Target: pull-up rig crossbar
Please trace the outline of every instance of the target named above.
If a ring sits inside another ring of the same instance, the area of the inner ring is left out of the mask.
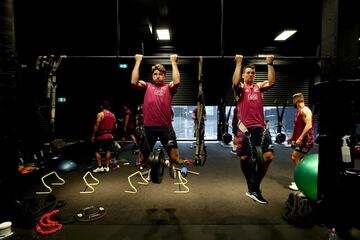
[[[314,60],[329,59],[332,57],[328,57],[306,56],[276,56],[275,54],[274,59],[289,60]],[[63,55],[64,58],[94,58],[115,59],[134,59],[135,56],[118,56],[114,55],[104,56],[71,56]],[[204,59],[234,59],[236,55],[230,56],[198,56],[186,56],[178,55],[177,58],[180,59],[198,59],[201,57]],[[166,59],[170,57],[170,53],[169,55],[145,55],[144,54],[143,59]],[[267,58],[266,57],[266,55],[257,55],[253,56],[243,56],[244,59],[250,59],[254,60]]]

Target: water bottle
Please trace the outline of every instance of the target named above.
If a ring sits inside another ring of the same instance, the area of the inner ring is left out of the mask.
[[[337,240],[337,236],[335,228],[332,228],[330,232],[328,240]]]
[[[344,163],[347,163],[351,162],[351,156],[350,149],[347,143],[347,139],[351,138],[350,137],[349,135],[345,135],[342,139],[343,140],[343,144],[341,148],[342,155],[342,159]]]

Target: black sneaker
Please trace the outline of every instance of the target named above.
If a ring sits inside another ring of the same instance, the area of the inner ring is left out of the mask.
[[[247,193],[246,191],[246,196],[247,196],[257,202],[261,204],[268,204],[268,201],[267,200],[263,198],[262,194],[259,192],[252,192],[248,191]]]

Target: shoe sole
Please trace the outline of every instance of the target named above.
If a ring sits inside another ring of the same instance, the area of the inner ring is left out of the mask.
[[[292,190],[293,191],[299,191],[299,189],[294,187],[291,185],[287,187],[289,188],[288,189]]]
[[[261,204],[266,205],[269,203],[267,202],[261,201],[254,196],[250,194],[247,192],[246,191],[245,195],[252,199],[252,200]]]

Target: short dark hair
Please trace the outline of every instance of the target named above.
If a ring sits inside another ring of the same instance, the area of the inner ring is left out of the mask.
[[[253,64],[249,64],[247,65],[243,68],[243,72],[245,72],[245,69],[249,68],[255,70],[256,70],[255,67],[255,65]]]
[[[105,109],[110,109],[110,105],[108,101],[104,100],[101,105],[102,108]]]

